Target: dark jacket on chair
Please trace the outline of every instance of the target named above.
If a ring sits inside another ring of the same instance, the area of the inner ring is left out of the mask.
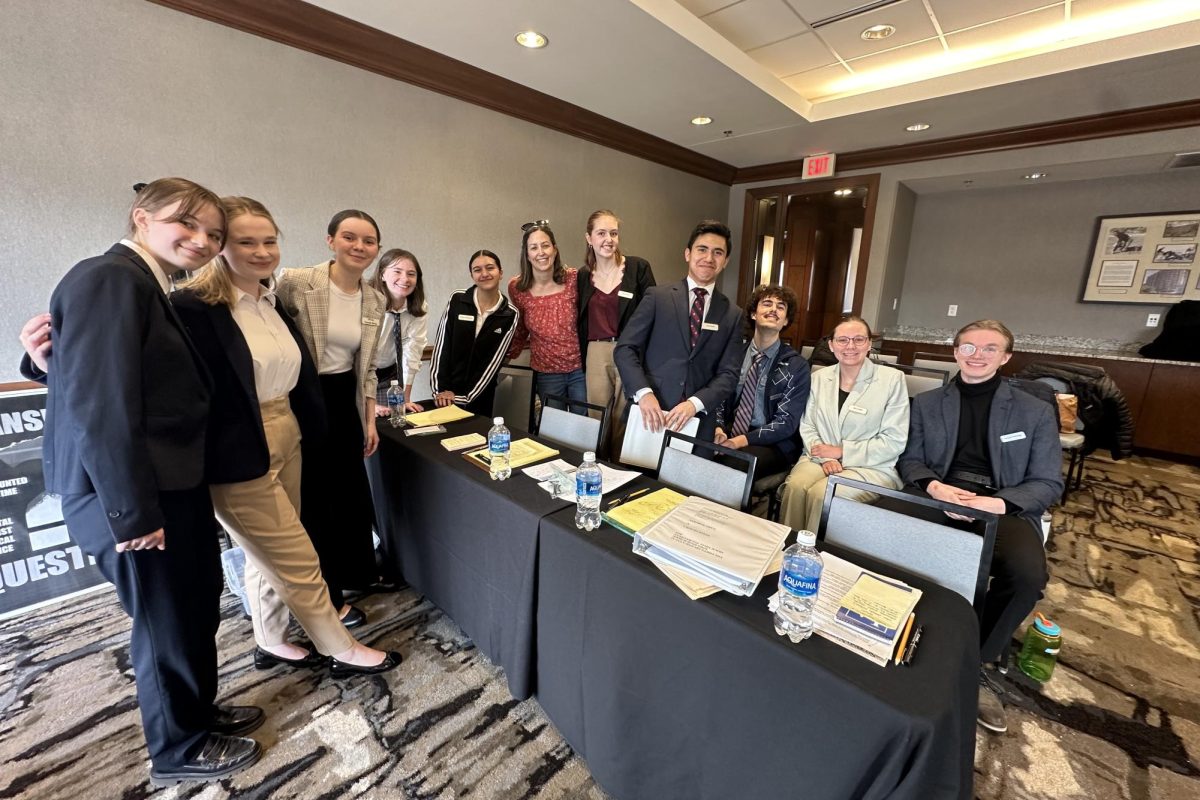
[[[1123,393],[1101,367],[1065,362],[1032,362],[1022,369],[1016,377],[1035,381],[1038,377],[1054,377],[1070,385],[1078,401],[1078,414],[1084,425],[1082,432],[1085,438],[1084,453],[1088,454],[1100,448],[1108,448],[1115,460],[1132,456],[1134,431],[1133,417]]]
[[[810,385],[810,367],[808,362],[786,342],[782,342],[769,367],[763,402],[767,421],[763,426],[749,430],[746,435],[750,446],[774,446],[788,461],[795,461],[803,448],[797,431],[808,402]],[[738,390],[737,386],[716,410],[716,425],[728,432],[739,402]]]
[[[207,483],[235,483],[259,478],[269,470],[270,458],[255,382],[251,352],[228,306],[224,304],[210,305],[185,288],[172,294],[171,301],[212,375],[215,386],[210,412],[206,448],[205,475]],[[276,311],[287,326],[300,351],[301,364],[298,382],[289,394],[289,402],[305,440],[311,442],[324,436],[326,427],[324,401],[315,365],[300,332],[290,317],[277,303]]]

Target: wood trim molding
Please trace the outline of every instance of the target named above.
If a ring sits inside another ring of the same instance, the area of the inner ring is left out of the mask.
[[[4,392],[34,389],[43,389],[47,387],[41,383],[30,381],[17,381],[13,382],[0,383],[0,392]]]
[[[910,144],[839,153],[836,167],[841,171],[876,168],[882,166],[1073,142],[1196,126],[1200,126],[1200,98],[1180,102],[1014,127]],[[738,183],[794,178],[801,176],[802,160],[794,160],[738,169],[733,182]]]
[[[678,170],[728,185],[733,183],[735,167],[546,94],[368,26],[297,0],[148,0],[153,3],[325,57],[530,122]]]

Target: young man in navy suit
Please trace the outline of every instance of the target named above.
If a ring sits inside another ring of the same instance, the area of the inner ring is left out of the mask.
[[[655,433],[665,428],[678,431],[697,414],[702,414],[698,437],[712,441],[715,430],[714,410],[736,387],[744,345],[741,336],[741,310],[716,288],[716,280],[727,264],[732,241],[728,227],[716,220],[704,220],[693,229],[684,252],[689,275],[681,282],[650,288],[629,321],[613,354],[623,385],[641,411],[644,425]]]

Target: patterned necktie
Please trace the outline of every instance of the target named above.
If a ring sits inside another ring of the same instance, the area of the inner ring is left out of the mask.
[[[690,333],[690,346],[693,350],[697,343],[701,329],[704,310],[704,300],[707,290],[703,288],[697,287],[692,290],[695,296],[694,300],[691,307],[689,323]]]
[[[406,377],[402,374],[403,348],[402,342],[403,338],[402,325],[402,317],[401,312],[390,312],[394,319],[393,333],[396,355],[395,365],[396,373],[396,379],[401,382],[402,388]]]
[[[751,365],[744,379],[733,423],[731,429],[730,436],[734,437],[746,434],[749,430],[756,402],[760,368],[766,353],[760,352],[752,357]]]

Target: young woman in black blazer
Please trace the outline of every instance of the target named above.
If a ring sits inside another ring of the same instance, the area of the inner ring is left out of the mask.
[[[245,583],[251,607],[256,648],[255,663],[261,670],[279,664],[303,667],[319,667],[331,656],[334,676],[385,671],[401,663],[401,655],[371,649],[357,642],[346,629],[331,602],[315,549],[300,520],[301,437],[313,442],[326,434],[325,406],[316,368],[298,329],[277,302],[273,274],[279,263],[278,230],[268,210],[259,202],[242,196],[222,198],[228,225],[228,237],[220,256],[182,285],[171,298],[216,384],[209,419],[206,472],[217,517],[246,553]],[[317,653],[287,641],[288,607],[311,638]]]

